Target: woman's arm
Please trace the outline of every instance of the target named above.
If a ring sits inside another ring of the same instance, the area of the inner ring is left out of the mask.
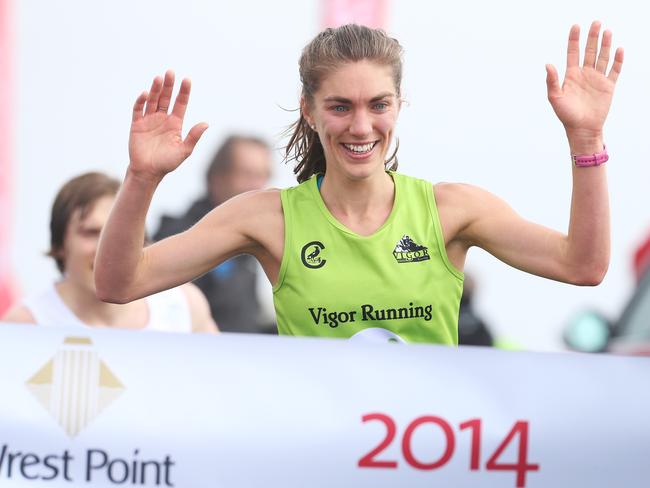
[[[527,221],[518,216],[508,205],[490,193],[468,185],[436,185],[435,192],[445,215],[452,216],[443,222],[447,235],[453,236],[448,244],[450,258],[462,264],[466,250],[471,246],[481,247],[512,266],[534,274],[565,282],[583,285],[596,285],[603,279],[609,263],[610,243],[609,205],[605,165],[572,168],[573,185],[568,234],[564,234]],[[600,153],[603,149],[603,126],[611,104],[616,81],[621,70],[623,59],[623,49],[617,49],[611,70],[607,73],[611,44],[611,32],[604,31],[599,53],[598,46],[600,23],[594,22],[591,27],[586,46],[583,67],[579,66],[579,26],[572,26],[568,44],[567,68],[564,83],[560,85],[555,67],[547,64],[547,84],[549,101],[566,130],[571,153],[580,155]],[[451,219],[460,224],[451,225]],[[454,207],[463,209],[451,211]]]
[[[256,197],[250,195],[218,208],[190,230],[143,249],[146,216],[155,190],[164,176],[178,167],[192,152],[208,124],[200,123],[191,128],[186,138],[182,139],[182,125],[190,93],[190,81],[183,80],[172,110],[168,114],[174,82],[173,72],[168,71],[163,79],[156,76],[149,93],[142,93],[135,102],[129,142],[130,161],[126,176],[108,220],[102,232],[95,262],[95,279],[97,296],[103,300],[116,303],[124,303],[186,282],[207,271],[220,262],[253,246],[254,242],[246,233],[247,216]]]
[[[578,285],[597,285],[602,279],[608,266],[609,246],[608,230],[608,221],[596,222],[583,222],[581,235],[571,234],[571,230],[566,234],[526,220],[517,214],[506,202],[485,190],[471,185],[448,183],[435,185],[434,189],[445,236],[450,236],[447,251],[450,261],[459,269],[463,269],[466,251],[473,246],[480,247],[511,266],[530,273],[555,280]],[[596,236],[593,240],[589,238],[589,228],[593,224]],[[581,249],[581,238],[585,237],[587,241]],[[602,209],[593,213],[603,213]],[[599,236],[602,242],[596,241]]]

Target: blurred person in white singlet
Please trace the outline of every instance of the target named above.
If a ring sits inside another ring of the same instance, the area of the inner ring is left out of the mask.
[[[88,326],[180,332],[201,332],[216,333],[218,329],[211,316],[207,300],[196,286],[187,284],[123,305],[107,304],[96,298],[94,280],[94,260],[100,233],[106,221],[120,186],[119,182],[101,173],[93,172],[80,175],[67,182],[58,193],[53,204],[50,223],[51,245],[48,255],[54,259],[63,277],[39,294],[27,297],[23,302],[12,307],[2,319],[7,322],[35,324],[49,326]]]

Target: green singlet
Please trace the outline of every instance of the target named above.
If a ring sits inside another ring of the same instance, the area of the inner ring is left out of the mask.
[[[361,236],[348,229],[333,217],[322,200],[315,176],[297,186],[280,191],[285,224],[285,247],[278,280],[273,290],[279,333],[286,335],[346,338],[385,342],[417,342],[455,345],[459,342],[457,329],[459,306],[464,276],[448,261],[432,186],[426,181],[390,172],[395,184],[395,194],[393,208],[386,222],[371,236]]]

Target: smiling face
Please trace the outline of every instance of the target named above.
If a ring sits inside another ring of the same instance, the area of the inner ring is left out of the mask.
[[[367,60],[342,64],[324,78],[311,101],[302,101],[303,114],[308,122],[317,132],[325,154],[327,173],[333,172],[355,180],[362,179],[385,171],[384,164],[389,148],[400,107],[400,100],[390,66]]]
[[[64,275],[66,280],[79,287],[94,293],[95,289],[93,271],[95,255],[101,231],[108,218],[109,213],[115,199],[115,196],[105,196],[98,199],[90,205],[84,215],[81,208],[77,208],[73,213],[66,229],[62,248],[59,253],[63,261],[65,268]]]

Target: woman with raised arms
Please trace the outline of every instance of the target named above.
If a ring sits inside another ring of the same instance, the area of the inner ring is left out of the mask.
[[[172,108],[173,72],[155,78],[150,90],[141,94],[135,102],[129,144],[130,162],[124,182],[101,238],[95,274],[98,297],[106,301],[124,303],[187,282],[236,254],[249,253],[258,259],[272,285],[280,334],[395,341],[457,344],[457,323],[466,254],[471,246],[481,247],[512,267],[550,279],[580,285],[598,285],[607,271],[610,249],[608,195],[604,162],[603,128],[623,61],[623,49],[617,49],[610,67],[611,33],[594,22],[589,31],[582,66],[579,59],[579,26],[570,29],[565,79],[561,85],[555,67],[546,66],[549,102],[565,128],[571,155],[573,186],[568,235],[522,219],[501,199],[479,188],[464,184],[433,184],[397,173],[397,160],[388,153],[401,106],[402,50],[398,42],[379,30],[353,25],[323,30],[304,49],[299,63],[302,88],[299,120],[294,124],[286,155],[294,159],[299,185],[288,189],[259,191],[240,195],[219,206],[188,231],[142,249],[146,214],[158,183],[190,155],[208,124],[195,124],[183,140],[181,130],[190,92],[190,80],[183,80]]]

